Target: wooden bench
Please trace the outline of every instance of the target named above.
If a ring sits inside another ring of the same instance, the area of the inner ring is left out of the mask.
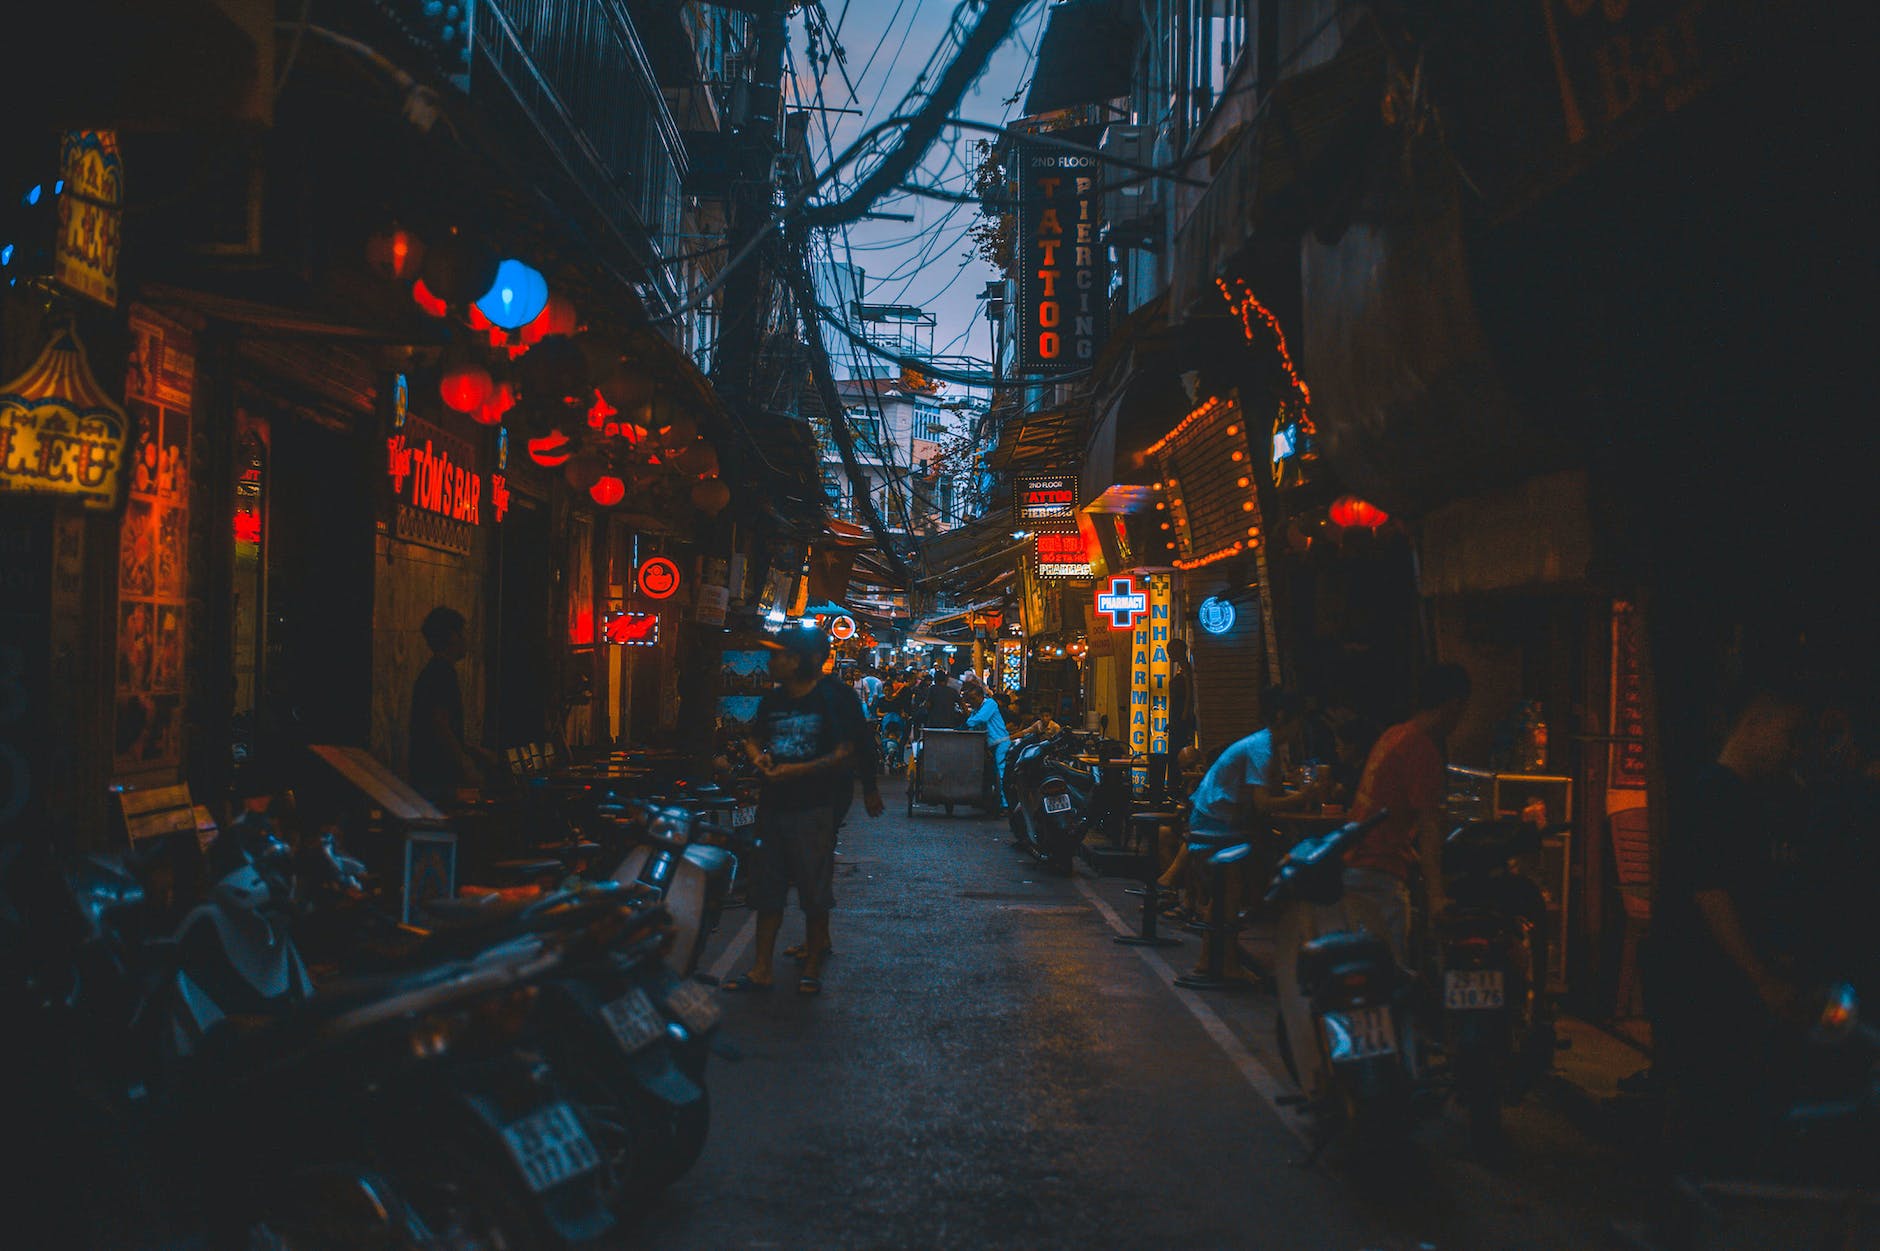
[[[207,807],[194,803],[187,784],[179,784],[135,789],[112,787],[130,850],[145,863],[146,893],[155,907],[164,915],[175,913],[200,890],[202,855],[217,835],[217,826]]]
[[[1616,1016],[1640,1015],[1642,1003],[1639,991],[1638,950],[1640,938],[1649,928],[1653,887],[1651,839],[1647,808],[1639,807],[1609,814],[1608,822],[1625,928],[1622,944],[1615,1005]]]

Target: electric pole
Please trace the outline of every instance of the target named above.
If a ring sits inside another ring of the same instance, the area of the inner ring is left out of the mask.
[[[780,141],[781,91],[787,41],[785,0],[740,0],[720,6],[752,14],[748,80],[739,106],[735,89],[729,150],[732,172],[727,239],[729,256],[736,257],[759,232],[771,229]],[[760,245],[728,274],[723,290],[713,382],[721,397],[747,427],[766,419],[758,407],[758,363],[772,305],[773,275],[769,250]],[[683,750],[701,755],[711,750],[721,662],[721,628],[713,625],[694,624],[679,680],[678,744]],[[732,554],[732,524],[730,510],[702,523],[697,537],[702,570],[716,563],[728,570]]]

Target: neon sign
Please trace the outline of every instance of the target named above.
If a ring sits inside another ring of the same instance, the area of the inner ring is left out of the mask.
[[[1078,480],[1069,474],[1021,475],[1015,485],[1018,518],[1021,522],[1032,523],[1054,521],[1074,526],[1077,509]]]
[[[680,571],[675,562],[665,556],[654,556],[643,562],[637,572],[637,581],[640,592],[650,599],[663,600],[671,598],[678,591],[681,581]]]
[[[653,646],[659,642],[659,614],[624,611],[610,611],[605,614],[603,620],[603,639],[610,644],[629,646]]]
[[[1233,628],[1236,618],[1236,611],[1231,601],[1218,597],[1209,597],[1200,605],[1197,614],[1199,623],[1207,633],[1218,636],[1227,633]]]
[[[1136,595],[1139,600],[1146,599],[1148,611],[1136,621],[1131,644],[1129,736],[1131,751],[1164,756],[1168,750],[1168,709],[1172,666],[1167,650],[1171,627],[1172,583],[1166,575],[1147,577],[1147,595]]]
[[[1039,533],[1035,538],[1039,575],[1045,577],[1090,577],[1093,570],[1083,536],[1078,533]]]
[[[1096,156],[1049,149],[1020,140],[1014,144],[1013,167],[1019,185],[1018,362],[1021,373],[1054,373],[1089,365],[1107,334],[1108,247],[1098,237],[1101,201],[1096,186],[1098,167]]]
[[[1127,575],[1112,579],[1109,592],[1099,592],[1095,601],[1098,615],[1110,617],[1110,628],[1114,630],[1130,630],[1137,618],[1149,612],[1149,597],[1136,589],[1133,579]]]
[[[395,533],[400,539],[463,554],[470,552],[474,530],[481,522],[482,476],[471,468],[475,453],[469,444],[414,416],[403,429],[388,439],[388,470],[395,500]]]

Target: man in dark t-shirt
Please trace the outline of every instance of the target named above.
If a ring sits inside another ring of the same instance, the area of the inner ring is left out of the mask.
[[[409,729],[408,774],[413,787],[434,803],[449,803],[459,787],[480,785],[479,760],[488,760],[488,753],[465,744],[463,699],[455,664],[467,654],[466,619],[457,611],[441,606],[432,610],[419,628],[433,654],[414,684]]]
[[[1800,808],[1787,783],[1802,711],[1795,702],[1759,696],[1737,719],[1716,762],[1691,782],[1663,845],[1646,968],[1654,1034],[1655,1068],[1676,1091],[1690,1145],[1728,1151],[1731,1133],[1745,1127],[1744,1110],[1762,1086],[1758,1077],[1775,1022],[1799,1020],[1801,1004],[1790,966],[1797,925],[1805,924],[1807,856],[1798,841]]]
[[[823,680],[821,670],[828,653],[828,637],[813,626],[793,626],[765,643],[773,652],[771,671],[780,684],[760,699],[744,748],[763,779],[758,802],[757,840],[747,898],[757,917],[753,962],[749,972],[722,984],[727,991],[766,991],[772,986],[775,947],[790,886],[794,885],[805,920],[805,939],[798,993],[815,994],[821,990],[820,974],[830,947],[829,914],[834,905],[833,882],[837,811],[852,797],[858,745],[868,733],[858,698],[844,683]]]

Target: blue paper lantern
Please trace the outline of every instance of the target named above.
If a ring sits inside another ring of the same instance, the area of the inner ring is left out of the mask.
[[[505,259],[500,262],[494,282],[489,291],[476,301],[476,307],[495,326],[505,330],[516,330],[532,321],[542,313],[548,301],[548,284],[542,274],[519,260]]]

